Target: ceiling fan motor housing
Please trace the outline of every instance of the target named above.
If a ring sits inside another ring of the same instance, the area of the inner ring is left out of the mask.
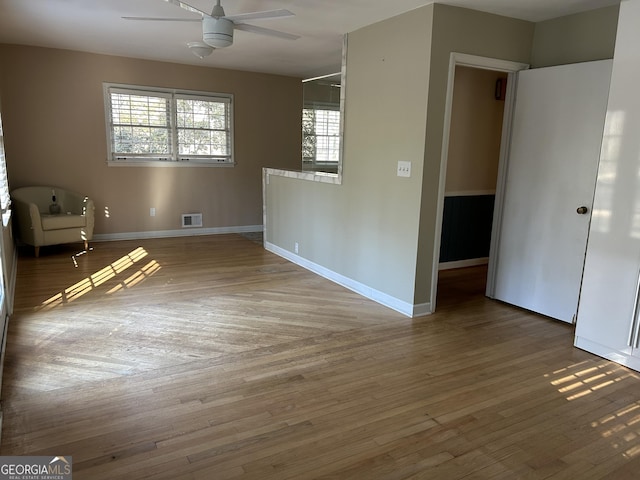
[[[203,19],[203,41],[210,46],[217,48],[223,48],[232,45],[233,41],[233,35],[234,25],[232,21],[225,18],[205,17]]]

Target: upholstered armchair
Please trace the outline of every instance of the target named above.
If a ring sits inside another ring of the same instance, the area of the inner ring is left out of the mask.
[[[49,186],[32,186],[14,189],[11,194],[17,225],[18,237],[23,243],[35,247],[35,256],[38,257],[41,246],[78,242],[84,242],[84,248],[88,251],[88,242],[92,239],[94,227],[94,203],[88,197],[62,188]],[[52,203],[57,206],[51,207]]]

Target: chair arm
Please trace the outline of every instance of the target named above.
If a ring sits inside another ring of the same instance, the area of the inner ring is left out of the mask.
[[[18,226],[20,239],[26,244],[35,246],[42,245],[44,238],[40,214],[39,208],[35,203],[25,202],[21,200],[13,199],[14,208],[13,209],[16,213],[16,219]]]

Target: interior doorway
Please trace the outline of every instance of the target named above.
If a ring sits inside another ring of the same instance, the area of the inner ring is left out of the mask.
[[[444,199],[439,266],[437,303],[442,307],[447,305],[449,298],[457,298],[462,292],[467,296],[482,296],[486,290],[487,268],[489,257],[493,216],[508,74],[500,71],[457,65],[455,69],[455,74]]]
[[[441,298],[437,297],[441,270],[443,281],[443,296],[458,283],[465,282],[465,274],[472,278],[474,287],[483,293],[487,283],[487,265],[490,256],[491,234],[496,228],[495,216],[500,214],[501,194],[501,178],[504,173],[514,95],[515,72],[529,67],[524,64],[462,54],[451,53],[440,176],[438,214],[432,285],[432,312]]]
[[[507,73],[497,71],[456,65],[445,188],[439,266],[441,270],[487,264],[489,255],[492,220],[495,197],[507,79]]]

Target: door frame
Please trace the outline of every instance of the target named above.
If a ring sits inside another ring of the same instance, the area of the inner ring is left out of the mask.
[[[456,65],[508,73],[507,89],[506,93],[496,191],[489,262],[489,271],[487,279],[487,295],[491,297],[494,289],[495,254],[499,241],[497,234],[500,230],[500,224],[508,159],[508,151],[512,119],[515,99],[517,72],[530,68],[529,64],[467,54],[451,52],[450,56],[446,99],[438,192],[431,287],[431,313],[435,312],[438,278],[445,191],[453,103],[453,95]]]

